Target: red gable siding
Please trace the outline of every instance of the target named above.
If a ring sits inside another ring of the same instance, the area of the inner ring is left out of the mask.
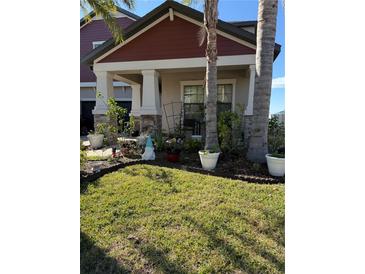
[[[198,35],[200,27],[176,16],[172,22],[167,18],[150,29],[103,59],[101,62],[135,61],[140,60],[149,60],[168,59],[181,58],[204,57],[206,44],[205,43],[199,48]],[[218,35],[217,41],[218,51],[218,55],[222,56],[231,55],[254,54],[255,50],[240,44],[222,36]]]
[[[111,38],[111,34],[103,20],[96,20],[89,23],[80,29],[80,57],[82,57],[86,54],[92,50],[92,41],[103,41],[107,40]],[[95,82],[95,76],[93,72],[89,69],[87,65],[80,64],[80,82]],[[135,21],[131,19],[126,17],[117,18],[118,23],[120,24],[122,28],[125,28]]]

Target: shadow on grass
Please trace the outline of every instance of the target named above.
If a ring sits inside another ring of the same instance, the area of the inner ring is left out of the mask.
[[[153,267],[153,268],[162,272],[163,273],[173,273],[186,274],[188,273],[177,264],[169,260],[165,252],[147,243],[143,243],[137,248],[140,252],[147,260]]]
[[[80,185],[80,194],[84,194],[87,190],[90,184],[91,185],[96,186],[98,185],[98,181],[96,178],[96,180],[88,182],[81,182]]]
[[[280,231],[285,229],[285,216],[280,216],[276,214],[265,212],[264,213],[267,219],[271,218],[272,219],[274,220],[272,224],[272,227],[263,229],[259,229],[258,227],[258,223],[255,219],[249,218],[244,214],[237,210],[227,210],[227,214],[234,217],[238,217],[242,219],[248,224],[251,226],[252,230],[253,230],[257,233],[259,233],[264,235],[268,238],[275,242],[279,245],[283,247],[285,247],[285,240],[284,235],[285,234]]]
[[[254,238],[246,236],[245,234],[239,234],[234,231],[225,225],[224,224],[223,228],[228,234],[232,235],[238,239],[254,252],[269,261],[276,267],[278,271],[283,272],[284,272],[285,267],[285,263],[269,250],[265,248],[261,247],[256,244],[256,240]]]
[[[118,263],[115,259],[107,255],[105,251],[95,245],[95,244],[85,233],[81,232],[80,235],[80,274],[112,274],[131,273],[131,271]]]
[[[186,217],[186,220],[192,224],[202,233],[209,237],[212,244],[212,248],[219,250],[222,254],[229,259],[233,266],[245,272],[250,273],[261,273],[266,271],[263,269],[257,269],[257,265],[251,263],[245,260],[245,255],[239,253],[223,239],[218,236],[216,230],[207,228],[202,224],[190,217]],[[249,248],[255,253],[272,262],[279,271],[284,271],[284,264],[281,262],[274,256],[268,252],[261,252],[256,248]],[[241,241],[248,242],[252,242],[252,239],[247,239],[243,237],[238,237]],[[236,237],[239,235],[233,233],[233,235],[231,230],[226,230],[228,234],[230,234]]]

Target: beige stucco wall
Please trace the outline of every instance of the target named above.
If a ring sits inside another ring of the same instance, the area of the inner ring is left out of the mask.
[[[166,118],[164,108],[163,106],[172,102],[182,102],[181,93],[181,81],[203,80],[205,72],[203,71],[195,71],[193,72],[160,72],[161,82],[161,96],[162,118],[162,129],[166,131],[168,130]],[[249,74],[248,69],[242,69],[238,70],[218,70],[218,79],[236,79],[235,90],[235,105],[240,104],[244,106],[247,106],[249,83]],[[172,108],[168,107],[166,111],[168,115],[172,115]],[[235,107],[236,111],[239,108]],[[176,109],[174,112],[177,113]]]

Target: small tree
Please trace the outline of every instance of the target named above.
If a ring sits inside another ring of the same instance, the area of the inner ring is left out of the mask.
[[[104,101],[105,104],[107,104],[108,108],[106,115],[108,119],[108,123],[97,123],[96,128],[99,133],[103,133],[105,134],[110,145],[116,145],[117,143],[118,132],[123,130],[124,123],[124,119],[127,113],[128,113],[127,109],[122,107],[118,105],[114,98],[108,98],[107,102]],[[103,99],[103,97],[100,92],[97,92],[97,97]]]
[[[236,112],[227,111],[220,113],[220,114],[218,118],[218,133],[220,148],[221,148],[223,152],[231,152],[237,147],[239,140],[236,139],[234,134],[236,131],[240,132],[241,130],[241,121],[240,117]]]

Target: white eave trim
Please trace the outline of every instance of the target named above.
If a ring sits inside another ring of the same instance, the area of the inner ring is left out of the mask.
[[[253,49],[256,50],[256,45],[250,43],[242,40],[236,37],[226,33],[220,30],[217,30],[217,33],[222,36],[231,40],[238,43]],[[175,15],[185,20],[197,25],[201,27],[203,27],[203,23],[200,22],[189,17],[178,12],[174,12]]]
[[[80,87],[96,87],[96,82],[80,82]],[[113,82],[113,86],[116,87],[126,87],[131,86],[127,84],[122,82]]]
[[[169,13],[170,21],[174,21],[174,13],[172,8],[169,8]]]
[[[99,71],[125,71],[146,70],[165,69],[188,68],[198,68],[206,66],[206,57],[198,57],[196,58],[186,58],[174,59],[152,60],[133,61],[123,62],[118,62],[98,63],[94,64],[93,70],[96,72]],[[217,62],[217,66],[225,66],[248,65],[255,64],[255,54],[250,54],[246,55],[240,55],[222,56],[218,56]]]

